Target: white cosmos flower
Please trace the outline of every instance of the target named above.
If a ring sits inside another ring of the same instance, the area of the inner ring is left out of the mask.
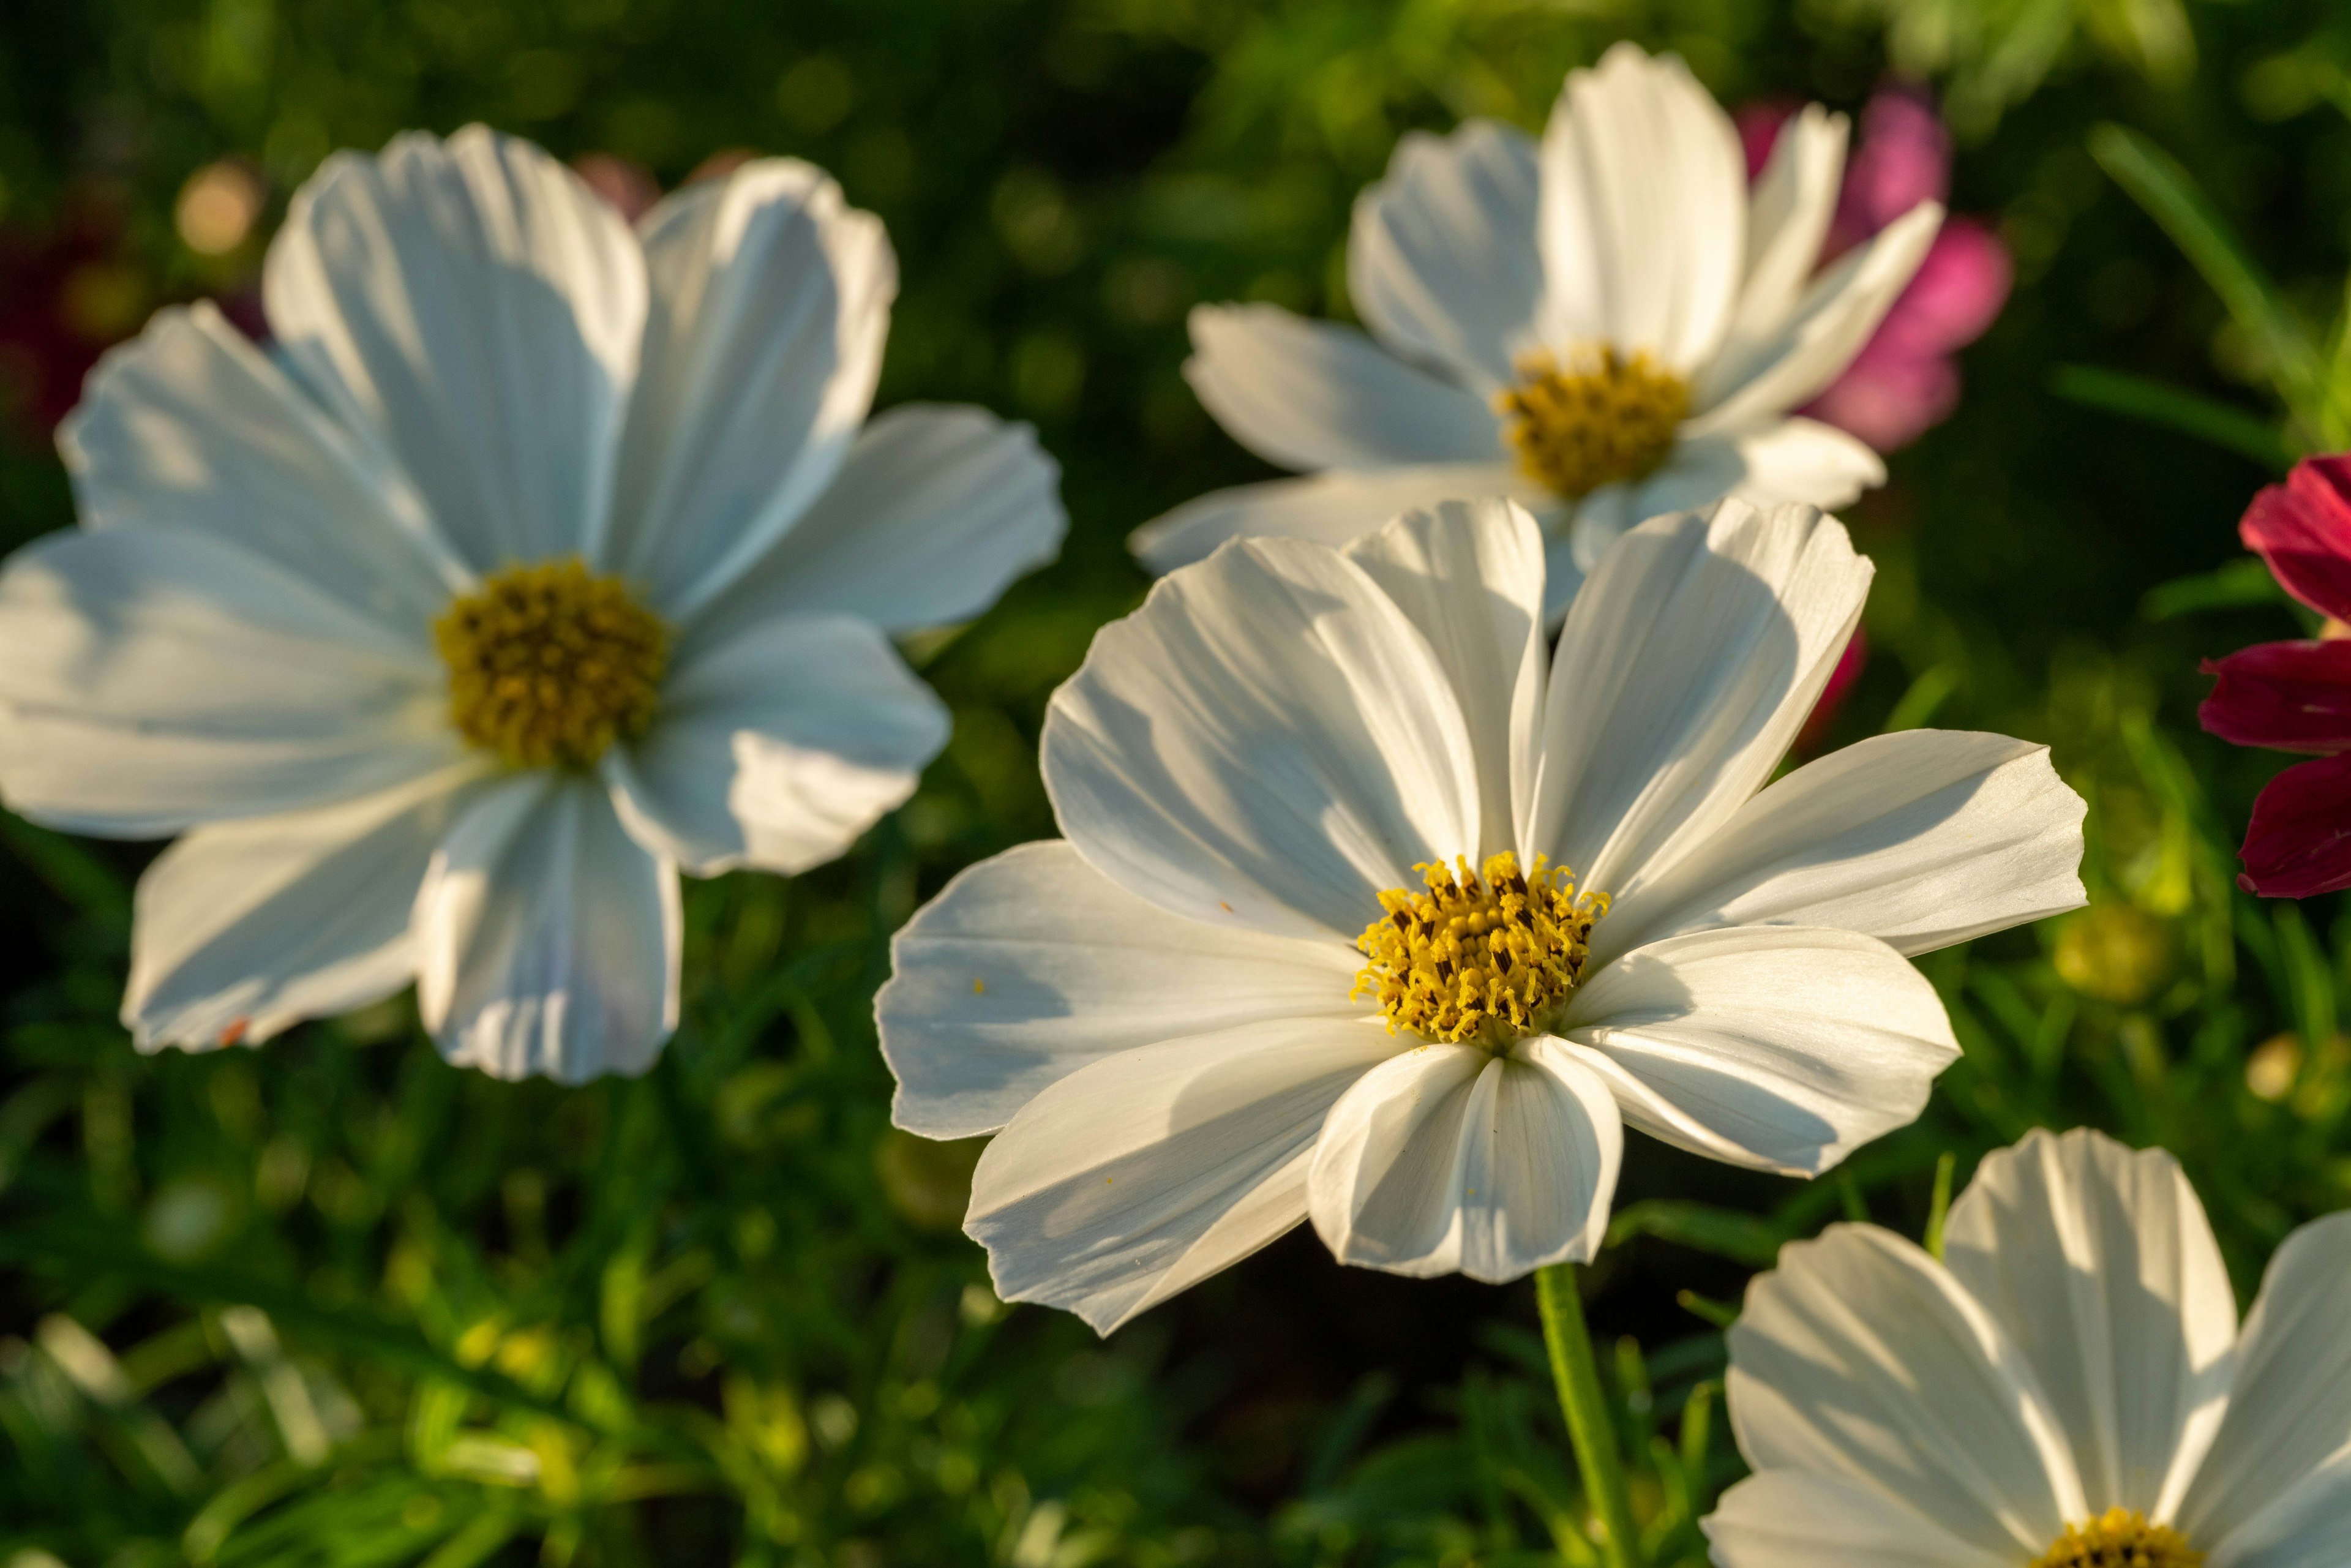
[[[866,423],[896,277],[883,229],[809,164],[769,159],[673,195],[632,229],[569,172],[533,146],[474,127],[446,141],[404,134],[376,157],[337,154],[297,195],[265,273],[273,347],[259,350],[208,307],[167,310],[100,365],[62,436],[82,526],[19,551],[0,577],[0,782],[10,808],[62,829],[132,838],[185,832],[141,881],[125,1019],[144,1047],[251,1041],[417,984],[423,1019],[450,1059],[506,1077],[643,1071],[675,1025],[681,936],[676,874],[747,865],[789,873],[829,860],[908,794],[948,729],[944,707],[899,660],[891,634],[969,617],[1059,544],[1056,471],[1026,431],[970,409],[909,406]]]
[[[1920,265],[1943,216],[1926,202],[1815,277],[1841,183],[1847,122],[1813,105],[1792,119],[1751,193],[1735,126],[1676,57],[1650,57],[1628,42],[1568,78],[1541,142],[1500,123],[1472,120],[1446,139],[1415,131],[1400,141],[1385,179],[1357,200],[1348,253],[1350,294],[1371,335],[1262,305],[1203,307],[1194,313],[1188,378],[1206,407],[1233,437],[1273,464],[1313,476],[1217,491],[1139,529],[1133,547],[1157,571],[1200,559],[1229,536],[1292,535],[1339,544],[1364,531],[1367,519],[1460,495],[1512,495],[1532,509],[1549,534],[1554,615],[1608,541],[1637,520],[1725,497],[1841,507],[1886,477],[1877,455],[1848,434],[1790,414],[1842,373]]]
[[[1763,512],[1737,501],[1641,525],[1604,554],[1547,660],[1540,530],[1521,508],[1493,499],[1406,514],[1343,550],[1296,538],[1239,540],[1160,581],[1139,612],[1106,628],[1048,710],[1042,768],[1066,840],[1022,846],[964,872],[900,933],[877,1011],[901,1127],[939,1138],[998,1133],[977,1166],[967,1228],[987,1247],[1000,1293],[1070,1308],[1103,1331],[1265,1244],[1307,1216],[1340,1260],[1405,1273],[1507,1281],[1552,1260],[1587,1259],[1605,1229],[1624,1124],[1740,1166],[1809,1175],[1917,1113],[1956,1047],[1938,996],[1905,956],[2079,904],[2082,805],[2036,747],[1995,735],[1913,730],[1861,743],[1766,785],[1856,623],[1871,572],[1837,522],[1803,505]],[[1479,879],[1415,918],[1416,866],[1466,863]]]
[[[1841,1226],[1783,1250],[1779,1269],[1754,1281],[1730,1339],[1729,1404],[1740,1446],[1758,1474],[1730,1490],[1706,1525],[1721,1568],[1810,1568],[1827,1563],[1907,1568],[2341,1568],[2351,1552],[2351,1213],[2304,1226],[2279,1248],[2241,1333],[2231,1284],[2200,1204],[2173,1158],[2079,1130],[2060,1137],[2039,1132],[1988,1159],[1949,1215],[1942,1263],[1897,1235],[1869,1225]]]

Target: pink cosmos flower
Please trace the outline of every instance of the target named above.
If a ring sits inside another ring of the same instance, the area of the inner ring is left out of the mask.
[[[2283,485],[2263,488],[2241,521],[2241,536],[2292,596],[2330,619],[2320,638],[2257,644],[2201,667],[2218,679],[2199,715],[2204,729],[2234,744],[2317,754],[2320,759],[2288,768],[2270,782],[2257,799],[2241,856],[2244,869],[2238,885],[2263,896],[2301,898],[2351,886],[2351,642],[2334,629],[2351,618],[2351,454],[2303,460]]]
[[[1997,316],[2011,286],[2011,266],[2005,248],[1987,226],[1966,217],[1950,217],[1942,227],[1919,269],[1860,355],[1803,413],[1852,433],[1882,452],[1906,445],[1955,410],[1961,386],[1953,353],[1982,334]],[[1823,255],[1823,263],[1869,238],[1918,201],[1946,197],[1951,160],[1950,136],[1923,92],[1903,85],[1880,88],[1862,113],[1859,146],[1846,166],[1838,206]],[[1792,109],[1782,103],[1751,104],[1738,116],[1751,179],[1761,170]]]

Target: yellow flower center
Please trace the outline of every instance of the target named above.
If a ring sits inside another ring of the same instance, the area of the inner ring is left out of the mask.
[[[1514,856],[1507,852],[1485,861],[1482,882],[1463,858],[1457,873],[1437,864],[1419,865],[1427,891],[1390,890],[1378,894],[1385,915],[1366,928],[1357,946],[1368,961],[1359,974],[1353,997],[1374,996],[1390,1020],[1390,1032],[1405,1029],[1429,1040],[1499,1047],[1541,1029],[1576,985],[1586,959],[1591,928],[1608,907],[1606,894],[1576,894],[1571,872],[1538,857],[1531,873],[1521,876]]]
[[[1611,346],[1575,354],[1565,366],[1547,350],[1530,352],[1518,360],[1520,383],[1496,394],[1493,402],[1525,473],[1564,498],[1576,499],[1607,484],[1639,480],[1656,470],[1671,452],[1690,396],[1687,383],[1639,351],[1624,358]]]
[[[2068,1525],[2060,1538],[2031,1568],[2199,1568],[2206,1554],[2191,1548],[2185,1538],[2168,1525],[2148,1523],[2141,1513],[2116,1507],[2083,1525]]]
[[[452,720],[464,737],[517,768],[590,767],[617,738],[641,734],[653,716],[668,654],[668,630],[619,577],[593,574],[577,559],[507,568],[486,578],[476,591],[456,598],[434,624],[435,642],[449,669]]]

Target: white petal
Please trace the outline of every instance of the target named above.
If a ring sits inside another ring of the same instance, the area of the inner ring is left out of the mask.
[[[976,1171],[967,1231],[987,1247],[997,1291],[1006,1300],[1040,1301],[1072,1312],[1104,1334],[1138,1312],[1262,1247],[1303,1218],[1306,1160],[1328,1110],[1352,1082],[1395,1049],[1381,1023],[1367,1019],[1296,1019],[1257,1023],[1127,1051],[1071,1072],[1040,1092],[987,1148]]]
[[[654,603],[683,621],[774,545],[835,478],[871,403],[896,285],[895,260],[879,219],[850,207],[829,175],[795,159],[761,159],[723,179],[689,185],[646,214],[642,228],[651,293],[641,374],[622,446],[612,537],[602,555],[613,569],[649,585]]]
[[[1038,445],[1030,426],[1002,422],[979,408],[908,404],[883,414],[861,431],[840,473],[784,538],[696,617],[684,634],[689,644],[726,637],[781,611],[852,614],[893,634],[962,622],[985,612],[1013,580],[1054,559],[1068,522],[1058,496],[1059,465]]]
[[[196,821],[271,814],[388,788],[449,765],[463,753],[446,722],[440,671],[404,640],[266,559],[199,531],[143,529],[56,534],[16,553],[0,582],[0,768],[9,807],[51,825],[118,836],[161,836]]]
[[[1208,412],[1233,438],[1277,465],[1301,470],[1378,468],[1411,465],[1495,461],[1504,451],[1499,418],[1480,395],[1397,359],[1353,329],[1308,319],[1269,304],[1196,307],[1189,319],[1193,352],[1184,374]]]
[[[1618,902],[1593,933],[1593,963],[1664,935],[1715,925],[1774,924],[1844,928],[1874,936],[1906,954],[1918,954],[2074,907],[2085,902],[2079,874],[2086,804],[2056,776],[2046,747],[1993,734],[1916,729],[1868,738],[1798,768],[1753,797],[1705,843]]]
[[[1640,522],[1669,513],[1703,508],[1728,496],[1764,507],[1798,501],[1823,508],[1844,506],[1886,480],[1884,463],[1872,449],[1845,433],[1811,420],[1782,418],[1740,432],[1679,438],[1666,463],[1638,484],[1604,486],[1577,502],[1571,534],[1577,563],[1585,572],[1594,568],[1609,546]]]
[[[1927,979],[1885,943],[1850,932],[1794,927],[1737,927],[1666,938],[1587,974],[1561,1020],[1560,1034],[1595,1050],[1629,1123],[1670,1143],[1730,1163],[1800,1175],[1818,1175],[1865,1143],[1913,1121],[1926,1104],[1933,1078],[1959,1053],[1942,1004]]]
[[[701,876],[746,864],[790,874],[832,860],[878,819],[912,795],[921,770],[948,738],[949,715],[932,691],[909,671],[883,634],[866,622],[844,616],[785,615],[747,627],[726,642],[700,649],[666,681],[654,725],[642,739],[611,748],[604,760],[624,822],[642,843]]]
[[[1498,122],[1472,120],[1445,137],[1407,131],[1396,145],[1384,179],[1363,191],[1354,204],[1348,256],[1349,289],[1354,306],[1377,337],[1400,353],[1423,363],[1443,366],[1473,390],[1490,392],[1515,382],[1514,355],[1532,343],[1542,289],[1542,260],[1536,238],[1539,197],[1535,144],[1523,131]]]
[[[1725,352],[1734,356],[1778,331],[1796,307],[1813,276],[1838,204],[1849,128],[1845,117],[1810,103],[1782,124],[1768,163],[1750,193],[1743,286]]]
[[[1855,553],[1841,524],[1805,507],[1761,512],[1734,498],[1706,514],[1655,518],[1627,534],[1604,557],[1570,610],[1552,667],[1541,780],[1531,845],[1579,873],[1583,884],[1622,898],[1713,833],[1768,778],[1813,706],[1857,622],[1873,567]]]
[[[2313,1499],[2351,1503],[2351,1213],[2336,1213],[2304,1226],[2290,1236],[2273,1257],[2239,1343],[2236,1373],[2225,1419],[2179,1511],[2180,1528],[2199,1543],[2214,1542],[2214,1563],[2274,1567],[2343,1562],[2343,1557],[2289,1550],[2300,1531],[2284,1529],[2294,1517],[2310,1513]],[[2340,1532],[2347,1512],[2336,1511],[2329,1524],[2309,1527]]]
[[[80,522],[88,529],[195,529],[270,560],[432,657],[431,624],[465,578],[432,530],[421,500],[396,465],[337,424],[208,302],[159,311],[138,339],[109,352],[93,372],[82,402],[59,430],[59,445],[74,478]]]
[[[121,1015],[142,1049],[259,1042],[306,1019],[348,1012],[405,987],[415,971],[409,917],[430,858],[477,769],[469,765],[376,794],[302,812],[200,827],[184,835],[151,864],[138,883],[130,977]]]
[[[1701,1522],[1719,1568],[2015,1568],[2013,1552],[1987,1551],[1958,1539],[1911,1507],[1869,1486],[1835,1476],[1776,1469],[1741,1481],[1723,1494],[1715,1511]]]
[[[1044,779],[1064,833],[1097,869],[1165,909],[1213,924],[1353,940],[1381,914],[1377,893],[1417,883],[1416,863],[1451,861],[1479,845],[1479,792],[1468,731],[1441,665],[1408,619],[1362,569],[1332,551],[1301,540],[1242,540],[1159,582],[1140,610],[1099,632],[1082,667],[1051,698],[1041,743]]]
[[[1821,276],[1776,331],[1708,364],[1693,389],[1692,434],[1730,431],[1804,403],[1835,380],[1865,345],[1922,263],[1943,218],[1939,204],[1922,202]]]
[[[682,925],[674,866],[641,849],[623,831],[601,787],[590,778],[542,772],[519,775],[486,790],[470,802],[434,852],[413,910],[420,1014],[449,1061],[511,1080],[539,1074],[577,1084],[607,1072],[638,1073],[650,1067],[676,1022]]]
[[[1546,556],[1541,531],[1531,516],[1510,502],[1491,498],[1479,502],[1452,501],[1402,515],[1387,527],[1350,545],[1344,553],[1372,576],[1421,632],[1445,671],[1468,727],[1480,794],[1481,856],[1518,848],[1529,810],[1539,749],[1547,648],[1542,614]]]
[[[953,1138],[996,1131],[1050,1083],[1097,1060],[1159,1041],[1276,1019],[1364,1017],[1366,1005],[1350,999],[1362,956],[1346,944],[1222,929],[1167,913],[1131,894],[1089,866],[1065,841],[1023,845],[965,870],[901,930],[892,942],[893,974],[875,999],[882,1050],[898,1081],[892,1118],[901,1127],[932,1137]]]
[[[2351,1559],[2351,1445],[2346,1445],[2254,1515],[2236,1525],[2214,1545],[2205,1560],[2210,1568],[2339,1568]]]
[[[1391,1058],[1364,1075],[1332,1107],[1316,1145],[1308,1178],[1308,1203],[1317,1230],[1338,1260],[1419,1278],[1458,1272],[1491,1284],[1516,1280],[1548,1263],[1589,1260],[1604,1237],[1621,1155],[1622,1124],[1608,1088],[1571,1045],[1539,1037],[1499,1057],[1480,1048],[1430,1043]]]
[[[1748,430],[1686,442],[1695,447],[1711,440],[1728,443],[1742,472],[1732,493],[1761,506],[1799,501],[1826,509],[1844,506],[1886,480],[1883,459],[1865,443],[1840,429],[1806,418],[1774,418]]]
[[[2116,1506],[2167,1518],[2218,1423],[2227,1394],[2237,1318],[2230,1281],[2202,1207],[2174,1159],[2161,1149],[2137,1153],[2096,1133],[2078,1129],[2060,1138],[2037,1130],[2014,1147],[1988,1155],[1948,1218],[1945,1257],[1949,1271],[1998,1321],[2033,1368],[2049,1408],[2066,1433],[2092,1517]]]
[[[2079,1480],[2026,1364],[1987,1313],[1917,1246],[1875,1226],[1836,1225],[1817,1239],[1784,1247],[1778,1268],[1750,1284],[1741,1317],[1729,1332],[1729,1407],[1740,1450],[1758,1472],[1791,1470],[1839,1479],[1926,1516],[1938,1531],[2011,1564],[2039,1555],[2082,1512]]]
[[[1541,517],[1558,514],[1559,503],[1508,463],[1422,465],[1354,473],[1336,472],[1211,491],[1135,529],[1128,544],[1148,570],[1161,574],[1205,559],[1228,538],[1256,537],[1302,538],[1335,547],[1374,531],[1401,510],[1433,506],[1447,500],[1501,497],[1516,499]]]
[[[264,283],[270,327],[305,380],[356,429],[377,431],[425,499],[447,543],[475,570],[582,551],[597,535],[610,501],[612,443],[634,373],[646,305],[641,249],[613,210],[569,170],[532,145],[472,125],[444,141],[413,131],[394,139],[379,157],[336,153],[298,193],[268,256]]]
[[[1684,375],[1708,361],[1729,328],[1745,255],[1747,196],[1743,154],[1731,120],[1675,56],[1652,58],[1627,42],[1611,47],[1596,68],[1569,74],[1541,146],[1541,244],[1546,276],[1545,337],[1553,347],[1596,342],[1654,355]]]

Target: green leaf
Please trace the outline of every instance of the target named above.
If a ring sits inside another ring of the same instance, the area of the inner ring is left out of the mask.
[[[2088,139],[2089,150],[2103,168],[2164,230],[2220,297],[2236,324],[2252,339],[2283,401],[2299,416],[2311,423],[2324,391],[2317,349],[2282,300],[2277,289],[2248,254],[2181,165],[2151,141],[2123,127],[2108,123],[2095,127]]]
[[[2293,444],[2270,423],[2255,413],[2151,379],[2091,366],[2062,363],[2052,371],[2050,385],[2054,395],[2074,402],[2180,432],[2243,456],[2272,472],[2283,475],[2300,455]]]
[[[2143,619],[2158,622],[2198,612],[2291,602],[2263,561],[2256,557],[2235,560],[2209,572],[2172,580],[2151,588],[2141,600],[2140,613]]]

